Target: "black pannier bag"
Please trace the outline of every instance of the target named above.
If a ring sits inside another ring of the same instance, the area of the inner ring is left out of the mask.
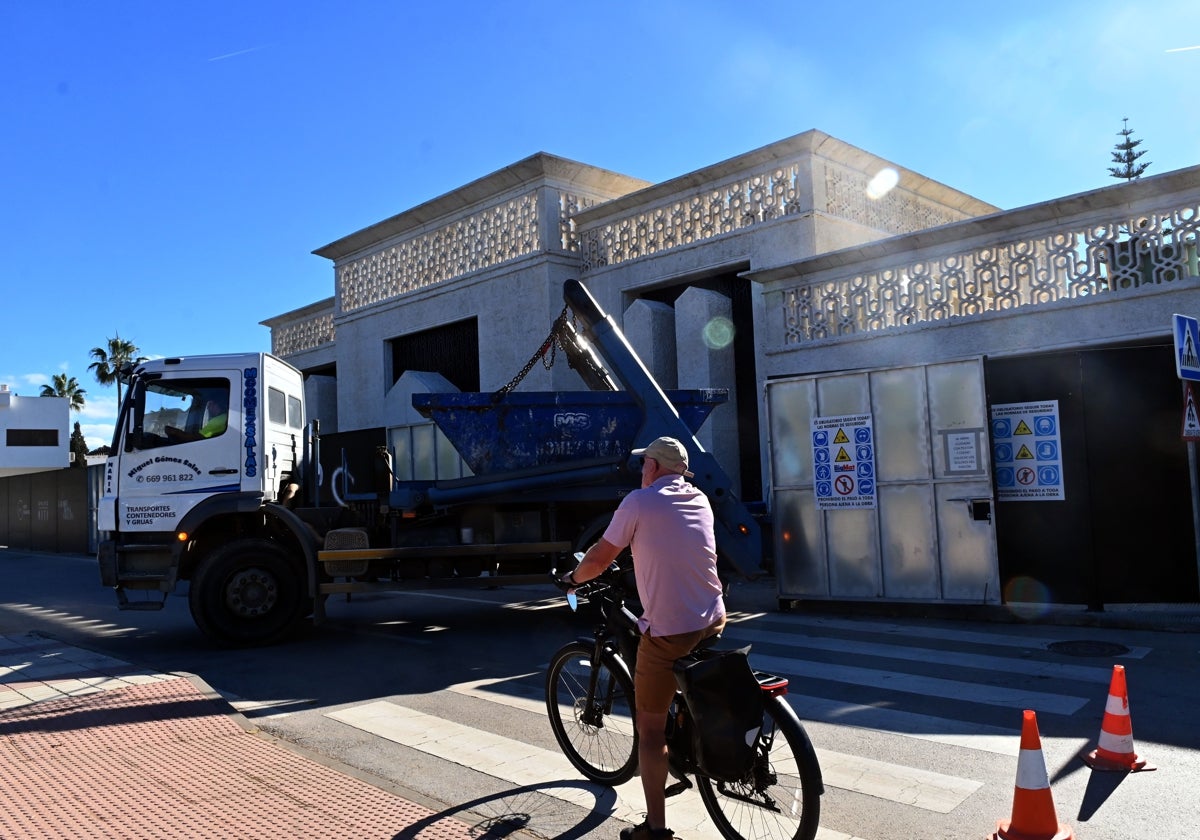
[[[674,666],[676,682],[685,699],[693,720],[692,738],[697,764],[703,773],[716,780],[733,782],[745,778],[753,763],[755,747],[761,728],[764,710],[761,690],[749,664],[748,647],[725,651],[701,651],[677,660]]]

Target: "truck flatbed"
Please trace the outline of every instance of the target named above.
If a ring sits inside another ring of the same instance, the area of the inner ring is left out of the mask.
[[[464,557],[491,557],[548,554],[568,554],[574,548],[570,542],[563,541],[490,543],[320,550],[317,559],[324,564],[327,572],[336,577],[353,577],[365,573],[371,560],[428,559],[450,559]],[[546,583],[550,569],[534,574],[493,574],[485,572],[474,576],[407,579],[396,581],[343,580],[318,583],[317,590],[320,595],[347,594],[420,589],[516,586]],[[324,619],[324,604],[318,599],[316,618],[318,623]]]
[[[322,562],[388,560],[415,558],[441,559],[446,558],[488,556],[504,556],[565,553],[572,551],[572,543],[563,541],[545,542],[491,543],[482,544],[476,543],[427,546],[410,546],[322,550],[318,552],[318,559]]]

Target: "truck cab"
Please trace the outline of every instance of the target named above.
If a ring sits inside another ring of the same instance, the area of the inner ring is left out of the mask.
[[[131,372],[104,477],[98,515],[100,531],[106,532],[99,549],[102,582],[115,588],[122,609],[158,609],[180,579],[192,581],[189,598],[196,622],[228,642],[250,633],[261,642],[264,618],[277,609],[280,634],[296,621],[306,594],[302,583],[310,577],[298,559],[316,556],[311,535],[291,510],[273,503],[287,484],[298,480],[304,444],[303,380],[300,371],[267,353],[164,358],[144,363]]]

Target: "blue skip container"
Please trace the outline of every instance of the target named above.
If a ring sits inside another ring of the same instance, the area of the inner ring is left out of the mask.
[[[412,403],[417,411],[437,424],[476,476],[576,461],[603,458],[622,459],[627,457],[644,422],[642,409],[627,391],[533,392],[514,391],[497,398],[494,394],[477,392],[413,394]],[[715,407],[729,400],[727,389],[666,390],[665,394],[694,434],[700,428]]]

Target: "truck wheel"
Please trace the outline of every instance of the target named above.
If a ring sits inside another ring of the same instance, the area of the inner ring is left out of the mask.
[[[244,539],[222,546],[202,561],[192,579],[189,594],[189,604],[194,621],[203,633],[222,646],[236,647],[269,644],[277,641],[294,631],[308,609],[300,571],[293,566],[280,548],[266,539]]]

